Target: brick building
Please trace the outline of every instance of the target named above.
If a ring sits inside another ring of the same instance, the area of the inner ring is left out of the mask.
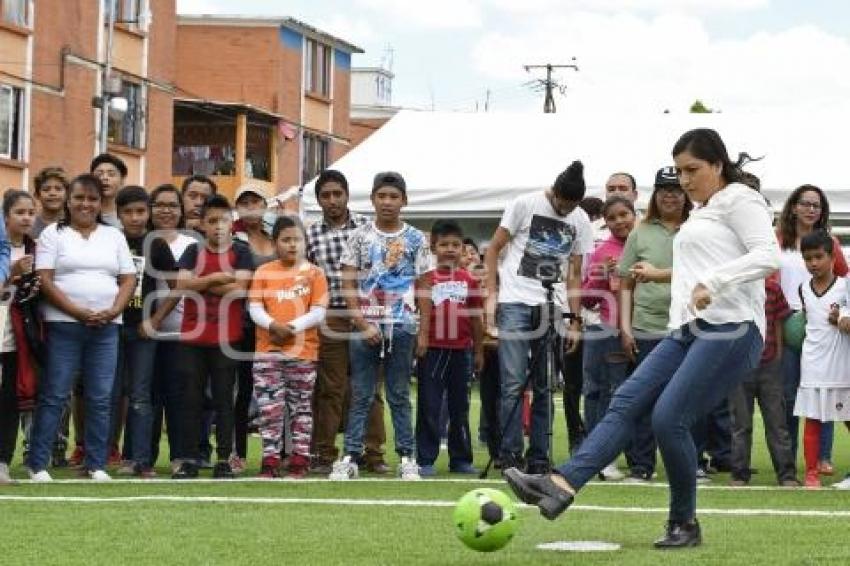
[[[0,0],[0,189],[29,186],[38,169],[50,165],[61,165],[72,174],[86,171],[91,158],[99,152],[100,109],[93,106],[93,98],[99,96],[106,57],[108,9],[111,4],[103,0]],[[126,160],[129,171],[128,181],[149,186],[170,181],[173,106],[174,44],[176,21],[174,0],[119,0],[117,8],[112,53],[114,75],[120,78],[121,96],[128,101],[128,112],[109,118],[109,150]]]
[[[392,82],[395,76],[391,71],[382,67],[352,68],[351,75],[352,84],[351,117],[351,148],[355,147],[379,129],[401,109],[392,105]]]
[[[232,195],[235,188],[247,181],[266,184],[272,192],[307,181],[347,151],[350,144],[351,54],[363,52],[357,47],[292,18],[203,15],[178,16],[176,48],[177,96],[175,103],[173,172],[176,183],[191,173],[212,174],[224,193]]]

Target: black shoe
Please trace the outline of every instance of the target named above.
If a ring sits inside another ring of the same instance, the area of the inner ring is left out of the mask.
[[[220,461],[215,464],[213,471],[213,478],[218,479],[232,479],[236,477],[230,465],[227,461]]]
[[[185,479],[196,479],[198,476],[198,467],[194,463],[190,462],[183,462],[180,466],[177,471],[172,474],[172,479],[176,479],[180,480]]]
[[[525,474],[515,468],[504,470],[503,475],[513,491],[520,500],[528,504],[535,505],[539,508],[542,515],[549,520],[553,520],[567,509],[573,501],[574,496],[556,485],[549,475],[533,475]]]
[[[543,475],[547,474],[552,470],[548,462],[535,462],[527,464],[526,473],[530,475]]]
[[[668,521],[666,532],[665,536],[655,541],[654,546],[658,549],[670,549],[692,547],[697,546],[701,544],[701,530],[698,522],[695,518],[692,522],[687,523],[683,523],[675,521]]]

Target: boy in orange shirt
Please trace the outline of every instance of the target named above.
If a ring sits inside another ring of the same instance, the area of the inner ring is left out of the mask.
[[[256,341],[256,355],[253,367],[254,391],[260,411],[259,425],[263,454],[260,478],[280,478],[280,457],[284,425],[284,404],[289,414],[292,446],[288,476],[292,478],[302,478],[307,474],[313,422],[312,411],[312,398],[316,377],[319,342],[318,327],[324,319],[328,300],[328,285],[323,271],[305,260],[305,238],[303,228],[295,218],[283,215],[276,222],[271,233],[279,259],[263,265],[254,274],[249,297],[249,313],[257,326]]]

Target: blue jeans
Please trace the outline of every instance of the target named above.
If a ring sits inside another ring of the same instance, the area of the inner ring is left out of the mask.
[[[32,436],[32,444],[28,465],[35,472],[46,470],[61,417],[78,372],[82,372],[85,406],[85,467],[89,470],[104,470],[107,462],[111,396],[116,374],[118,351],[119,325],[111,324],[100,327],[89,327],[77,322],[47,322],[46,327],[46,367],[40,385],[39,397]]]
[[[801,376],[801,359],[800,354],[791,348],[786,346],[783,351],[782,362],[782,370],[787,424],[790,437],[793,460],[796,461],[799,435],[799,418],[794,416],[793,412]],[[820,438],[819,461],[831,461],[834,436],[834,422],[824,422],[822,425]]]
[[[129,459],[142,466],[152,466],[151,443],[153,421],[152,398],[154,365],[157,345],[156,341],[140,337],[137,328],[127,327],[121,331],[122,347],[122,367],[118,370],[123,373],[124,381],[128,389],[129,402],[128,406],[127,429],[125,433],[125,445],[130,441]]]
[[[549,402],[549,389],[545,373],[545,344],[543,340],[544,333],[539,324],[541,307],[514,303],[498,304],[497,324],[500,333],[499,354],[501,387],[500,420],[504,429],[500,452],[503,462],[512,463],[520,461],[523,451],[523,435],[521,421],[521,401],[529,370],[529,350],[532,354],[531,379],[533,394],[530,440],[526,458],[529,465],[549,464],[548,443],[549,419],[553,412]]]
[[[364,447],[363,442],[365,427],[375,396],[380,366],[383,365],[385,380],[386,399],[389,404],[394,431],[396,452],[400,456],[414,456],[414,440],[411,415],[410,387],[415,336],[412,328],[401,324],[393,326],[391,346],[385,335],[385,345],[371,346],[363,339],[351,338],[349,345],[351,396],[349,414],[344,443],[345,454],[362,456]],[[384,358],[381,360],[381,349],[385,349]]]
[[[628,363],[624,355],[619,335],[613,332],[611,328],[603,325],[589,325],[586,329],[583,352],[583,387],[586,431],[590,432],[602,418],[607,410],[614,392],[626,379],[628,371]]]
[[[556,470],[576,489],[580,489],[626,447],[633,436],[634,424],[640,417],[652,413],[652,427],[659,445],[669,480],[671,495],[669,520],[686,521],[695,517],[696,501],[696,452],[690,429],[694,422],[718,405],[744,377],[749,372],[758,365],[764,340],[753,322],[713,325],[699,320],[678,330],[659,344],[614,395],[608,411],[569,461]]]
[[[417,462],[424,465],[432,465],[439,455],[441,434],[441,408],[446,398],[448,405],[448,448],[450,469],[455,469],[465,464],[471,464],[473,459],[469,424],[470,384],[473,371],[472,350],[460,350],[429,348],[425,357],[420,359],[417,384],[417,410],[416,433]]]
[[[632,440],[625,452],[627,463],[631,472],[650,478],[654,472],[656,464],[656,441],[652,430],[651,413],[647,413],[636,420]],[[646,337],[635,336],[638,350],[636,357],[637,368],[661,342],[663,338],[652,338],[648,333],[644,333]]]

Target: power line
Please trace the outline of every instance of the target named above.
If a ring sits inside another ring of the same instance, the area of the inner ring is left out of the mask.
[[[554,89],[558,89],[562,96],[566,91],[566,85],[559,83],[552,78],[552,73],[554,69],[569,68],[579,71],[577,64],[536,64],[532,65],[524,65],[524,69],[528,72],[537,69],[546,69],[546,79],[536,79],[525,84],[536,92],[545,92],[544,107],[544,113],[556,113],[556,108],[553,93]],[[575,56],[571,59],[575,62]]]

